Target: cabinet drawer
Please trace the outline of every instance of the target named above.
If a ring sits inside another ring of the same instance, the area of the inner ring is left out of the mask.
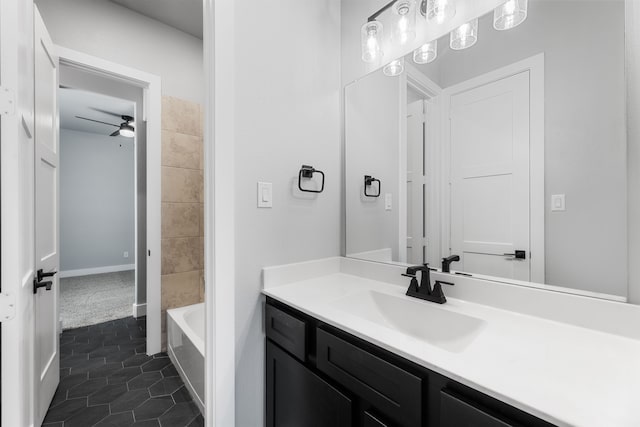
[[[371,404],[377,412],[405,427],[421,425],[422,380],[386,361],[377,357],[358,347],[321,329],[317,329],[317,368]]]
[[[488,413],[481,409],[443,390],[440,394],[440,427],[517,427],[520,425],[506,421]]]
[[[266,328],[266,336],[275,342],[300,360],[305,362],[306,354],[306,325],[305,321],[299,319],[267,303],[265,312]]]

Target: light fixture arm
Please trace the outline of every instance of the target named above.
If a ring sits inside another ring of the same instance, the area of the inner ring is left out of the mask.
[[[370,16],[369,15],[368,22],[370,22],[375,21],[379,16],[394,5],[398,0],[392,0],[387,4]]]

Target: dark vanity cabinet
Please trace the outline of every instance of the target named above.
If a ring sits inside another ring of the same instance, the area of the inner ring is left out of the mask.
[[[267,298],[265,313],[266,347],[266,427],[392,427],[514,427],[518,426],[547,427],[551,424],[429,370],[317,320],[271,298]]]

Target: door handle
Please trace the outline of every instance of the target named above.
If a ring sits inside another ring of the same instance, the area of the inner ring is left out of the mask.
[[[44,269],[40,269],[38,270],[37,271],[37,281],[40,282],[41,282],[43,278],[47,277],[51,277],[58,273],[56,271],[44,273],[43,270]]]
[[[52,289],[53,281],[42,281],[42,278],[51,277],[58,273],[56,271],[44,273],[42,269],[38,269],[36,275],[33,280],[33,294],[37,294],[39,288],[45,287],[48,292]]]
[[[35,277],[33,280],[33,294],[37,294],[39,288],[44,287],[45,287],[47,291],[51,291],[53,282],[51,281],[38,281]]]
[[[511,259],[526,259],[526,251],[522,250],[516,250],[515,253],[504,253],[503,256],[508,256],[513,258]]]

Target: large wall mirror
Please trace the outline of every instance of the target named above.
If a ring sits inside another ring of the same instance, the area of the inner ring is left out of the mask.
[[[472,47],[458,51],[451,48],[449,35],[439,39],[436,59],[419,65],[411,54],[402,59],[403,72],[390,78],[381,69],[345,86],[345,160],[346,256],[375,261],[408,264],[426,263],[440,269],[442,258],[458,255],[460,259],[450,264],[453,272],[515,283],[535,283],[625,301],[627,293],[627,159],[625,91],[625,1],[597,0],[579,1],[529,0],[527,20],[508,32],[494,30],[493,13],[478,18],[477,41]]]

